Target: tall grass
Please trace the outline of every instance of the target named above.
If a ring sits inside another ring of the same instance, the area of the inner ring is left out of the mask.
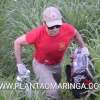
[[[100,0],[55,0],[10,0],[0,0],[0,80],[3,79],[8,80],[12,81],[11,80],[15,79],[16,71],[16,65],[14,56],[13,45],[14,40],[19,36],[25,33],[33,28],[38,26],[41,23],[42,19],[41,15],[44,8],[50,5],[52,5],[56,6],[61,10],[63,17],[64,20],[74,25],[79,31],[83,37],[87,44],[94,61],[95,61],[95,65],[99,75],[100,71],[99,72],[100,59]],[[23,49],[23,61],[30,66],[29,69],[32,70],[31,65],[32,58],[31,55],[33,49],[32,48],[28,46]],[[0,100],[11,100],[11,98],[8,98],[12,91],[5,91],[7,90],[0,92]],[[44,100],[43,96],[40,96],[41,93],[42,95],[41,91],[34,90],[36,91],[33,91],[34,96],[33,97],[34,99],[32,100]],[[69,91],[67,91],[64,95],[62,90],[62,96],[63,100],[67,100],[65,99],[69,97],[69,100],[73,99],[72,98]],[[64,64],[66,64],[66,62],[68,63],[69,54],[66,54],[65,57]],[[69,49],[69,50],[73,50],[73,48],[77,45],[73,44],[72,45]],[[63,79],[61,80],[65,81],[65,78],[64,73],[61,74],[63,74]],[[17,96],[14,96],[15,100],[17,100]],[[63,72],[64,72],[64,65],[63,66]]]

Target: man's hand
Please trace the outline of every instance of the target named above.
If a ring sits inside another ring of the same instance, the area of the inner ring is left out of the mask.
[[[83,54],[88,55],[88,57],[90,53],[89,52],[89,51],[87,47],[85,47],[81,48],[82,55]]]
[[[18,72],[19,74],[24,75],[26,74],[28,69],[26,67],[24,64],[17,64]]]
[[[85,55],[89,56],[89,52],[87,47],[79,48],[81,47],[77,48],[76,47],[74,54],[82,53],[80,54]]]

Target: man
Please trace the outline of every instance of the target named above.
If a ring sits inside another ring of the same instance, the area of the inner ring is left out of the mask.
[[[23,45],[27,45],[31,44],[32,45],[34,44],[35,49],[35,53],[33,56],[33,70],[37,78],[39,83],[48,84],[48,87],[52,88],[51,84],[54,85],[55,85],[55,89],[48,89],[47,92],[47,96],[55,100],[58,99],[58,90],[57,86],[60,82],[61,78],[61,62],[63,58],[65,52],[70,44],[70,42],[74,39],[76,40],[79,46],[83,51],[87,51],[87,48],[86,48],[82,38],[81,37],[77,30],[71,25],[67,23],[63,23],[62,18],[62,16],[60,12],[57,8],[50,6],[45,9],[43,13],[43,25],[40,26],[34,29],[33,29],[25,34],[17,38],[14,43],[14,47],[16,60],[18,71],[21,74],[25,74],[27,71],[26,67],[23,63],[21,57],[21,48]]]

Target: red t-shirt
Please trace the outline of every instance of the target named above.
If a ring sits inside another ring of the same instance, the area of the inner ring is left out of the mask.
[[[34,55],[35,59],[41,63],[50,64],[55,64],[60,63],[63,57],[65,51],[68,47],[71,41],[75,35],[75,28],[71,25],[66,23],[62,23],[64,24],[60,27],[59,32],[56,36],[52,36],[48,35],[47,30],[46,32],[46,28],[45,26],[41,26],[32,30],[33,31],[27,32],[26,37],[27,42],[30,44],[34,44],[35,48],[35,53]]]

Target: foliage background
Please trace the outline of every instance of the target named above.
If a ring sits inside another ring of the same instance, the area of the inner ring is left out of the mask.
[[[95,63],[95,64],[98,76],[100,72],[99,68],[100,62],[100,0],[0,0],[0,80],[15,80],[16,72],[16,66],[14,54],[13,45],[15,39],[19,36],[26,33],[28,31],[35,27],[36,27],[41,23],[42,19],[41,15],[44,8],[51,5],[57,6],[60,10],[63,16],[64,21],[65,21],[72,24],[77,28],[84,39],[84,40],[88,46],[89,49]],[[30,70],[32,71],[31,64],[32,60],[32,56],[31,54],[33,50],[33,48],[29,46],[28,46],[24,48],[23,49],[23,54],[22,56],[24,63],[28,64]],[[1,91],[1,99],[0,100],[8,100],[8,95],[9,93],[10,95],[11,91],[4,94]],[[69,97],[69,100],[72,100],[71,96],[69,91],[68,90],[67,94],[61,94],[65,97],[63,99],[65,100],[66,96]],[[69,54],[66,54],[65,57],[64,64],[65,66],[66,62],[68,63]],[[71,47],[69,47],[69,50],[73,50],[74,47],[75,49],[75,45],[73,43]],[[37,100],[40,100],[41,95],[40,97],[37,97]],[[64,81],[65,80],[65,76],[62,80]],[[64,75],[62,71],[63,77]],[[32,76],[34,76],[33,73]],[[64,70],[64,65],[63,68]],[[10,100],[11,100],[11,98],[9,99]]]

